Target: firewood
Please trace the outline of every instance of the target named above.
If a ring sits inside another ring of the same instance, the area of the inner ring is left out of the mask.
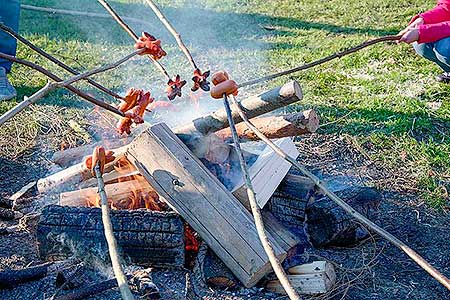
[[[202,244],[200,248],[199,252],[195,261],[194,270],[194,275],[202,284],[207,285],[213,288],[222,289],[232,289],[238,285],[238,281],[231,271],[226,266],[214,253],[206,244]]]
[[[138,193],[142,192],[147,193],[155,190],[144,180],[132,180],[130,181],[121,182],[117,183],[109,184],[105,186],[108,199],[113,207],[120,207],[122,201],[126,201],[134,192]],[[60,194],[60,198],[59,205],[66,206],[93,206],[97,201],[97,188],[90,188],[82,189],[77,191],[65,192]]]
[[[92,173],[86,166],[84,162],[81,162],[59,172],[53,174],[47,177],[39,179],[37,183],[37,188],[40,193],[56,192],[60,192],[65,191],[73,187],[73,186],[93,177]],[[105,165],[105,172],[109,172],[113,170],[116,162],[123,157],[123,153],[126,151],[126,147],[122,147],[113,150],[116,158],[114,162]]]
[[[184,265],[184,228],[183,223],[178,215],[172,212],[155,212],[141,209],[139,210],[123,210],[111,211],[112,224],[119,248],[132,263],[144,266],[169,267],[179,267]],[[37,227],[36,235],[38,240],[39,252],[42,259],[51,260],[69,257],[74,254],[83,256],[101,253],[103,258],[107,259],[105,255],[107,247],[102,225],[100,208],[48,206],[43,211]]]
[[[314,133],[319,127],[319,119],[317,113],[313,110],[308,110],[301,113],[295,113],[279,116],[264,117],[258,118],[253,118],[251,121],[260,131],[270,139],[275,139],[287,137],[292,137],[305,134]],[[247,127],[243,122],[236,125],[239,138],[243,141],[256,141],[260,139],[250,130]],[[219,137],[225,141],[231,141],[231,130],[228,128],[215,132]]]
[[[108,173],[107,173],[103,176],[105,184],[109,184],[108,185],[120,182],[130,181],[136,179],[137,176],[141,176],[139,172],[140,171],[135,170],[125,171],[124,172],[120,171],[121,172],[114,170]],[[82,189],[90,187],[96,186],[96,178],[92,178],[87,180],[80,183],[79,186]]]
[[[250,97],[241,101],[242,106],[250,118],[254,118],[255,117],[288,105],[300,101],[303,97],[301,87],[295,80],[284,85],[265,92],[259,95]],[[198,133],[205,135],[222,129],[228,126],[227,116],[224,109],[220,109],[206,116],[196,119],[185,125],[174,129],[174,131],[182,141],[189,145],[189,139],[193,134]],[[236,110],[233,107],[233,118],[236,122],[240,122],[241,120]]]
[[[157,191],[161,195],[165,198],[169,205],[173,206],[181,215],[205,241],[244,285],[250,287],[254,285],[265,275],[270,271],[270,264],[258,237],[251,215],[227,189],[214,177],[165,124],[158,124],[151,127],[136,138],[130,146],[126,156]],[[287,254],[270,234],[268,235],[279,259],[283,260]]]
[[[3,220],[13,220],[21,218],[24,215],[20,212],[14,211],[10,209],[0,208],[0,219]]]
[[[290,227],[302,228],[304,224],[306,212],[305,211],[309,202],[313,200],[317,193],[316,190],[315,185],[312,181],[305,177],[297,175],[291,172],[289,172],[280,184],[270,199],[266,207],[283,225]]]
[[[340,207],[328,198],[324,197],[316,201],[309,206],[306,211],[307,215],[307,233],[309,240],[317,248],[332,246],[352,246],[369,237],[368,231],[357,222]],[[356,187],[337,192],[337,194],[356,210],[368,218],[373,218],[375,215],[381,200],[381,194],[373,188],[361,187]]]
[[[55,152],[52,157],[52,162],[61,166],[62,167],[67,167],[74,164],[82,161],[85,156],[92,154],[94,148],[101,145],[105,146],[109,149],[113,149],[121,147],[128,144],[133,139],[127,138],[121,139],[113,139],[105,140],[95,143],[67,149]]]
[[[285,176],[289,171],[292,166],[268,147],[267,146],[263,153],[258,158],[254,164],[249,169],[250,177],[252,181],[252,185],[255,190],[257,202],[260,208],[264,207]],[[233,195],[236,196],[250,211],[250,205],[244,181],[242,179],[232,190]],[[299,153],[295,145],[290,138],[284,138],[274,142],[281,148],[292,156],[297,157]]]
[[[19,284],[31,281],[40,279],[46,276],[52,263],[45,263],[40,265],[39,265],[16,270],[5,270],[0,272],[0,289],[8,289],[16,287]]]
[[[8,198],[14,201],[14,205],[21,202],[19,201],[33,193],[36,189],[36,181],[33,181],[24,186],[18,191]]]
[[[289,278],[298,292],[304,295],[310,295],[326,293],[332,288],[336,281],[336,276],[334,268],[331,263],[324,261],[317,261],[312,263],[296,266],[289,269],[288,272],[292,275],[288,275]],[[270,291],[278,293],[285,294],[284,290],[281,286],[278,280],[273,280],[266,283],[266,288]]]
[[[56,274],[55,282],[55,286],[60,290],[71,290],[81,287],[79,286],[84,286],[88,285],[94,281],[95,279],[92,273],[84,264],[85,263],[80,263],[80,264],[59,270]],[[99,277],[96,274],[95,277]]]

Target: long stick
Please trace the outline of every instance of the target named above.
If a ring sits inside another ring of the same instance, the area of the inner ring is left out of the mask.
[[[246,164],[244,156],[240,146],[239,138],[237,133],[230,106],[226,94],[224,94],[223,101],[231,131],[236,151],[238,155],[240,164],[247,188],[247,192],[258,235],[275,273],[286,292],[291,300],[301,300],[298,294],[290,283],[288,278],[280,262],[277,258],[271,244],[270,243],[266,233],[262,217],[261,212],[256,200],[255,194],[251,180]]]
[[[75,82],[96,74],[110,70],[117,67],[131,58],[143,51],[142,49],[134,52],[126,56],[115,62],[86,72],[75,76],[64,81],[61,81],[61,79],[47,70],[37,65],[27,61],[14,58],[14,61],[28,66],[44,74],[57,82],[52,83],[48,83],[41,89],[30,97],[25,99],[10,110],[0,117],[0,126],[24,109],[42,98],[49,93],[57,88],[64,87],[80,96],[84,98],[84,95],[95,100],[96,101],[108,106],[107,110],[114,109],[110,111],[123,116],[123,112],[110,105],[100,101],[90,96],[71,86]],[[1,58],[3,54],[7,59],[14,57],[0,53]]]
[[[321,64],[325,63],[334,59],[339,58],[358,51],[372,45],[382,42],[399,40],[402,36],[386,36],[367,41],[355,47],[339,52],[318,60],[312,62],[298,67],[270,75],[256,79],[245,82],[239,85],[239,87],[244,87],[267,81],[286,75],[292,74],[302,70],[308,69]]]
[[[11,28],[0,22],[0,29],[4,31],[30,48],[41,55],[54,63],[72,74],[77,75],[81,73],[77,71],[50,54],[46,52],[42,49],[38,47],[22,36],[20,35]],[[124,98],[121,96],[89,78],[86,78],[86,81],[93,86],[115,98],[123,100]]]
[[[313,181],[323,192],[326,195],[348,213],[356,219],[383,237],[404,252],[414,261],[440,283],[448,289],[450,290],[450,280],[431,265],[417,253],[403,242],[356,211],[349,205],[329,189],[326,184],[322,182],[319,178],[309,171],[294,158],[288,155],[270,140],[261,133],[251,122],[247,117],[244,111],[242,110],[240,105],[232,95],[231,97],[232,103],[247,126],[251,130],[276,153],[290,163]]]
[[[44,7],[22,4],[20,4],[21,9],[26,10],[42,12],[53,14],[61,14],[73,16],[83,16],[97,18],[102,18],[109,19],[110,15],[102,13],[88,12],[72,10],[60,9],[49,7]],[[122,17],[124,20],[144,25],[151,26],[151,24],[141,19],[130,17]]]
[[[125,275],[120,261],[120,255],[118,251],[117,242],[114,236],[113,229],[110,216],[110,209],[108,203],[108,199],[105,191],[105,187],[102,175],[100,168],[100,162],[98,162],[94,168],[98,183],[98,191],[101,201],[102,218],[106,240],[108,245],[109,254],[111,259],[113,269],[123,300],[135,300],[131,292]]]
[[[133,38],[135,42],[138,41],[139,37],[138,36],[124,21],[117,13],[106,1],[102,0],[98,0],[98,1],[110,14],[117,23]],[[148,56],[150,59],[158,69],[159,69],[166,79],[166,80],[170,80],[171,78],[167,71],[165,69],[159,62],[149,55]]]
[[[151,0],[146,0],[146,3],[151,7],[153,11],[160,20],[174,37],[178,45],[187,58],[190,63],[194,69],[198,69],[198,68],[190,52],[186,46],[185,45],[181,38],[181,36],[172,25],[164,15],[156,4]]]

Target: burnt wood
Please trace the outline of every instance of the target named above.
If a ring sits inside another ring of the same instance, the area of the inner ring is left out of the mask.
[[[40,279],[46,276],[52,263],[45,263],[40,265],[29,267],[17,270],[7,270],[0,272],[0,289],[9,289],[14,288],[19,284],[31,281]]]
[[[155,212],[143,209],[137,210],[111,210],[111,217],[115,236],[119,247],[125,260],[144,266],[173,267],[183,266],[185,261],[184,252],[184,229],[182,221],[176,213],[170,212]],[[41,257],[47,259],[63,258],[75,253],[79,255],[92,254],[105,260],[109,258],[101,217],[101,210],[97,208],[49,206],[43,210],[37,228],[37,240]]]
[[[340,207],[327,197],[323,197],[310,205],[306,210],[307,215],[306,230],[309,240],[313,246],[318,248],[334,246],[352,246],[367,238],[369,235],[368,231],[357,221]],[[343,199],[357,211],[372,220],[375,217],[382,198],[381,194],[375,188],[363,187],[357,187],[348,189],[335,193]]]

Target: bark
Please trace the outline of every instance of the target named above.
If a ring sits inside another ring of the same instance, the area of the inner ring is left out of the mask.
[[[313,110],[308,110],[301,113],[296,113],[280,116],[276,116],[257,118],[251,120],[254,125],[267,137],[270,139],[277,139],[287,137],[292,137],[305,134],[314,133],[319,127],[319,119],[316,112]],[[255,141],[259,139],[254,132],[249,129],[243,122],[236,125],[236,129],[241,141]],[[216,134],[223,140],[228,141],[232,140],[230,128],[219,130]]]

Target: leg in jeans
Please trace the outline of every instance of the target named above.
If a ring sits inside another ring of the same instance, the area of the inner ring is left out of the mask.
[[[20,4],[19,0],[0,0],[0,21],[14,30],[18,31],[19,22]],[[6,33],[0,30],[0,52],[11,55],[15,56],[16,52],[16,47],[17,45],[16,40]],[[0,59],[0,67],[4,67],[8,73],[11,69],[11,62]]]
[[[444,60],[442,56],[436,51],[436,48],[437,44],[441,41],[439,41],[435,43],[424,43],[418,44],[417,42],[413,43],[413,47],[418,54],[423,57],[437,64],[446,72],[450,72],[450,64],[444,62]],[[449,40],[448,46],[450,47],[450,42]],[[450,55],[447,56],[450,57]],[[448,39],[443,39],[446,40]]]
[[[450,38],[445,38],[435,42],[434,49],[433,49],[436,56],[440,63],[446,66],[446,69],[443,69],[447,72],[450,72]]]

